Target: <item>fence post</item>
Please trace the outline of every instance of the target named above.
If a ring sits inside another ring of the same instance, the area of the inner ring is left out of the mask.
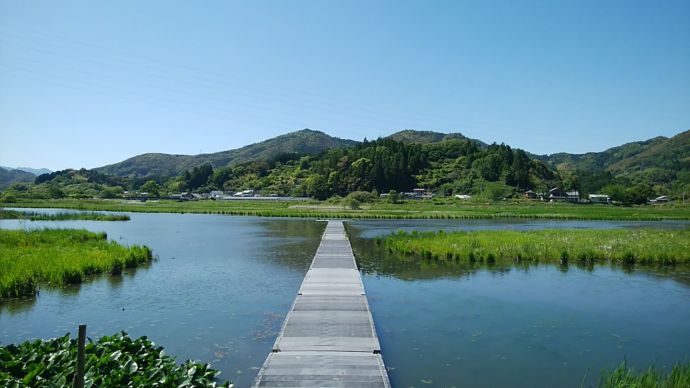
[[[79,324],[78,338],[77,359],[77,365],[74,380],[74,388],[83,388],[84,386],[85,351],[86,329],[86,324]]]

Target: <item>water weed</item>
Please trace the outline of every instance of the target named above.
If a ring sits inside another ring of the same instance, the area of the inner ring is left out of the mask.
[[[528,231],[478,231],[445,233],[439,232],[408,233],[400,232],[380,240],[389,251],[410,255],[474,262],[494,263],[531,262],[558,263],[564,265],[571,263],[585,264],[603,262],[611,262],[628,265],[633,264],[649,264],[670,265],[690,262],[690,230],[670,231],[651,229],[636,229],[634,230],[550,230]]]
[[[36,212],[19,211],[0,209],[0,220],[5,219],[19,219],[33,221],[57,221],[78,220],[101,221],[129,221],[130,217],[126,215],[107,214],[91,212],[63,212],[52,214],[48,214]]]
[[[166,355],[164,349],[145,337],[132,339],[124,332],[115,335],[101,337],[96,343],[89,339],[85,347],[85,372],[84,377],[85,387],[107,386],[112,387],[139,386],[200,387],[231,386],[229,382],[219,383],[215,380],[219,373],[208,365],[188,360],[179,366],[171,356]],[[33,386],[37,387],[70,386],[74,378],[76,367],[77,342],[68,335],[54,339],[27,341],[18,345],[9,345],[0,347],[0,386]]]
[[[4,298],[25,296],[34,294],[40,285],[59,285],[81,282],[85,276],[103,273],[119,274],[125,267],[133,267],[152,260],[152,252],[148,247],[135,245],[128,247],[107,240],[106,233],[96,233],[83,230],[4,230],[0,229],[0,300]]]

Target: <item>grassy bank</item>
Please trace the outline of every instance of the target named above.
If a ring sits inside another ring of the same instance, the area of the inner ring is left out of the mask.
[[[19,211],[0,209],[0,220],[5,219],[22,219],[32,221],[56,221],[79,220],[104,221],[127,221],[131,218],[127,215],[119,215],[90,212],[84,212],[72,213],[64,212],[53,214],[48,214],[35,212]]]
[[[89,339],[85,347],[85,386],[122,387],[126,386],[201,387],[230,386],[228,381],[217,386],[215,379],[219,372],[210,368],[210,364],[203,364],[189,360],[179,366],[172,357],[165,355],[164,349],[144,337],[132,339],[124,332],[116,335],[102,337],[96,343]],[[56,339],[28,341],[18,345],[9,345],[0,347],[0,385],[7,387],[16,386],[53,386],[60,387],[72,385],[76,368],[77,341],[66,335]]]
[[[79,283],[87,275],[103,273],[120,273],[123,267],[131,267],[152,260],[152,253],[148,247],[138,246],[125,247],[114,242],[109,242],[105,233],[95,233],[82,230],[0,230],[0,298],[15,297],[35,294],[38,286],[42,284],[60,285],[70,283]]]
[[[665,264],[690,263],[690,231],[667,231],[648,229],[637,230],[550,230],[528,231],[479,231],[443,233],[445,232],[405,233],[401,232],[378,241],[391,251],[407,255],[419,255],[423,257],[459,261],[492,263],[526,262],[566,263],[571,262],[592,263],[609,261],[624,264]]]
[[[657,368],[651,367],[644,371],[638,371],[627,367],[625,361],[615,369],[603,372],[599,387],[604,388],[685,388],[690,387],[690,362],[681,363],[674,366],[669,374],[662,374]]]
[[[578,205],[562,203],[544,203],[533,201],[499,202],[495,203],[473,202],[464,202],[453,199],[443,199],[408,201],[402,204],[392,204],[381,201],[363,204],[359,210],[347,209],[343,204],[313,201],[286,201],[252,200],[216,201],[207,200],[182,202],[166,200],[141,202],[118,200],[41,200],[25,201],[8,204],[0,203],[0,206],[35,208],[57,208],[133,212],[191,213],[278,217],[347,218],[386,219],[498,219],[511,218],[534,219],[579,220],[690,220],[690,205],[674,205],[621,207],[608,205]]]

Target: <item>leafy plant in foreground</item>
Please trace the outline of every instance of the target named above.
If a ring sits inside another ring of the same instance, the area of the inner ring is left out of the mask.
[[[232,386],[228,381],[219,384],[215,377],[220,373],[208,365],[189,360],[179,365],[175,362],[174,358],[165,354],[163,347],[157,346],[145,336],[135,339],[130,338],[125,331],[111,336],[103,336],[96,343],[89,339],[85,348],[85,387],[110,386],[209,387],[228,387]],[[65,386],[72,384],[76,368],[77,341],[70,338],[69,333],[62,337],[46,340],[27,341],[21,344],[0,347],[0,386],[25,386],[42,387]]]

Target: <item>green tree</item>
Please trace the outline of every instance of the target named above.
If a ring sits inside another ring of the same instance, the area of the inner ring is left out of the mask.
[[[388,194],[388,202],[392,203],[393,204],[397,204],[402,202],[400,198],[400,196],[398,192],[394,190],[390,190]]]
[[[122,194],[123,190],[121,187],[117,186],[118,187],[107,187],[103,188],[99,194],[100,197],[105,198],[116,198],[120,196]]]
[[[356,199],[352,197],[348,197],[347,199],[346,197],[345,203],[346,207],[353,210],[358,210],[360,209],[360,205],[361,203]]]
[[[146,182],[140,187],[140,191],[148,193],[150,196],[155,197],[159,197],[161,188],[160,187],[154,180],[150,180]]]
[[[50,184],[48,188],[48,191],[50,198],[57,199],[59,199],[65,197],[65,195],[61,188],[60,188],[58,184]]]

